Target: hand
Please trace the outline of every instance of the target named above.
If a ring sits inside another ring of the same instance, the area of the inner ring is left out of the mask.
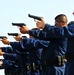
[[[2,49],[0,49],[0,55],[2,53]]]
[[[3,53],[1,48],[0,51],[0,55],[3,55],[4,53],[4,51]]]
[[[2,66],[3,62],[4,61],[0,60],[0,66]]]
[[[5,52],[0,52],[0,56],[2,56],[4,53]]]
[[[25,26],[21,26],[23,27],[20,27],[20,32],[23,34],[28,34],[29,30],[30,29]]]
[[[44,29],[44,28],[46,24],[46,23],[42,17],[42,20],[41,21],[37,20],[35,20],[36,24],[36,26],[40,29]]]
[[[14,37],[14,38],[16,41],[20,41],[22,38],[21,34],[19,34],[19,35]]]
[[[0,41],[4,42],[2,43],[5,44],[9,45],[10,43],[7,38],[5,38]]]

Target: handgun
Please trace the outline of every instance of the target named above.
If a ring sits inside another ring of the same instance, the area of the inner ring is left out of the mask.
[[[27,38],[27,36],[22,36],[23,38]]]
[[[28,13],[28,17],[36,19],[41,21],[41,19],[42,17],[37,16],[29,14]]]
[[[18,36],[20,34],[16,33],[8,33],[9,36]],[[22,36],[23,38],[27,38],[27,36]]]
[[[8,35],[13,36],[18,36],[20,34],[16,33],[8,33]]]
[[[26,26],[26,24],[24,23],[12,23],[13,26],[20,26],[18,27]]]
[[[0,36],[0,39],[8,38],[6,36]]]

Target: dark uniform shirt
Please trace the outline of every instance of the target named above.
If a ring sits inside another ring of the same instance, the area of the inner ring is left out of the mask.
[[[61,32],[61,30],[63,29],[60,28],[61,29],[59,32],[57,30],[59,29],[59,27],[47,25],[46,26],[43,30],[30,30],[29,33],[30,35],[40,39],[47,40],[51,41],[50,42],[49,47],[48,46],[47,50],[43,50],[42,55],[42,62],[51,61],[56,60],[54,59],[58,56],[63,56],[67,51],[67,41],[68,41],[67,37],[64,37],[60,38],[59,37],[59,36],[61,37],[63,35],[63,32],[64,34],[64,30]],[[62,73],[60,74],[64,75],[65,67],[61,68],[63,67],[57,67],[57,65],[55,66],[58,68],[55,68],[54,64],[51,68],[56,70],[52,70],[51,72],[51,69],[48,69],[49,73],[47,71],[47,75],[52,75],[52,74],[56,75]],[[55,32],[54,29],[52,28],[56,28],[56,29],[56,33],[54,33],[54,35],[52,35],[53,32]],[[58,35],[58,32],[59,33],[61,33],[62,33],[62,34],[62,35],[60,35],[58,36],[56,36],[56,34]],[[55,38],[53,37],[52,36],[55,36]],[[65,29],[67,30],[68,29],[64,28]],[[59,72],[60,69],[61,72]],[[53,72],[52,73],[52,71],[53,71]],[[55,73],[55,71],[56,71],[56,72]]]
[[[72,24],[62,28],[54,27],[56,26],[51,26],[48,24],[47,23],[44,29],[44,31],[40,31],[36,30],[37,31],[33,30],[30,30],[29,33],[30,35],[34,35],[34,37],[38,37],[42,39],[43,36],[43,39],[47,40],[48,39],[51,37],[52,38],[68,38],[67,49],[67,50],[66,54],[73,55],[74,55],[74,41],[73,43],[74,39],[74,23]],[[72,59],[73,60],[70,59],[67,63],[66,70],[67,68],[66,73],[66,75],[74,75],[74,69],[73,71],[74,67],[73,68],[74,64],[74,60]],[[70,57],[71,59],[71,56]]]
[[[8,66],[8,68],[3,68],[5,69],[4,72],[5,70],[5,75],[15,75],[13,74],[18,75],[20,75],[20,63],[18,62],[19,56],[19,55],[15,53],[11,47],[2,47],[2,51],[6,53],[3,55],[4,59],[3,61],[4,65],[1,66],[3,67]],[[15,63],[14,65],[12,62],[13,60]],[[5,63],[7,63],[10,65],[5,65]],[[9,63],[9,59],[11,62]],[[12,68],[11,66],[12,64]],[[5,60],[6,60],[6,61],[5,62]]]
[[[10,43],[11,45],[12,46],[16,49],[20,51],[22,47],[23,48],[25,52],[25,49],[29,49],[29,63],[32,64],[33,64],[33,63],[37,65],[40,64],[41,56],[41,55],[43,48],[42,47],[44,46],[41,46],[37,43],[36,43],[34,44],[35,39],[36,41],[40,41],[34,38],[33,39],[29,38],[30,39],[26,38],[22,40],[24,41],[22,42],[17,42],[13,43],[13,42]],[[32,75],[36,74],[39,75],[38,69],[37,71],[33,72],[35,71],[31,71],[30,74]],[[44,44],[42,43],[44,45],[47,47],[49,46],[47,45],[45,45],[49,42],[44,42]],[[16,48],[20,47],[19,48],[19,49]],[[37,44],[37,47],[36,45]]]

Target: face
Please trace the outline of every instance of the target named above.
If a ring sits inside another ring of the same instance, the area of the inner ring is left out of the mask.
[[[61,22],[59,21],[55,21],[55,26],[60,27],[61,26]]]
[[[63,22],[62,20],[61,22],[59,18],[55,20],[55,26],[59,27],[63,27],[67,25],[67,23],[65,21],[66,18],[64,17],[62,18]]]
[[[22,37],[21,35],[17,35],[19,36],[15,36],[14,38],[16,41],[20,41]]]

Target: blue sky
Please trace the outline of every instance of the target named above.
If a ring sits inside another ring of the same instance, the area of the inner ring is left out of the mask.
[[[74,10],[74,0],[0,0],[0,36],[6,36],[10,39],[8,40],[13,40],[13,39],[12,37],[8,37],[7,33],[10,32],[19,32],[19,29],[17,27],[13,27],[11,23],[14,22],[18,22],[16,23],[20,22],[23,23],[21,22],[28,24],[26,25],[30,28],[36,27],[35,23],[33,19],[28,17],[28,14],[37,15],[35,16],[40,16],[45,17],[43,18],[47,21],[46,22],[52,25],[54,24],[54,17],[59,14],[66,14],[68,18],[68,21],[73,21],[74,19],[74,15],[72,13]],[[5,46],[1,43],[0,41],[0,46]],[[4,75],[3,71],[2,74],[0,73],[2,75]]]

